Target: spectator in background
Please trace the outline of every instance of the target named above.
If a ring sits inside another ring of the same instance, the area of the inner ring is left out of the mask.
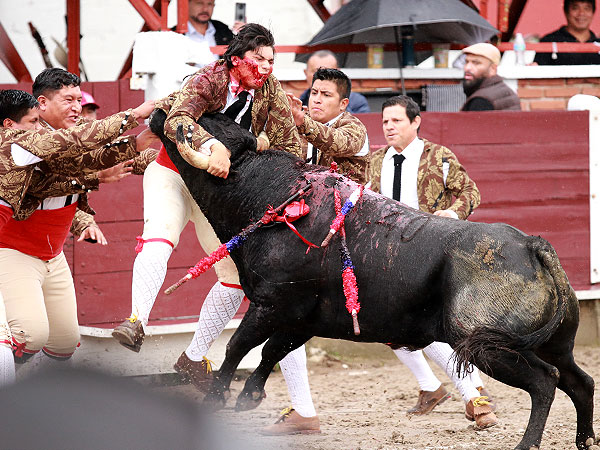
[[[565,42],[580,43],[593,42],[597,41],[596,35],[589,29],[595,12],[595,0],[564,0],[563,10],[566,18],[567,24],[555,31],[541,38],[539,42]],[[579,65],[600,64],[600,54],[596,53],[537,53],[533,62],[542,65]]]
[[[97,120],[97,111],[100,107],[95,101],[92,95],[84,91],[81,91],[82,98],[81,103],[82,109],[81,116],[93,120]]]
[[[184,34],[196,42],[206,42],[209,47],[217,45],[228,45],[232,39],[234,32],[236,33],[245,23],[237,21],[234,24],[232,32],[227,25],[222,22],[212,19],[212,16],[215,4],[215,0],[189,0],[188,11],[188,31]]]
[[[494,45],[487,43],[478,43],[463,49],[465,58],[463,88],[467,98],[461,110],[466,111],[511,110],[521,110],[520,100],[516,93],[504,83],[503,79],[497,75],[497,69],[500,62],[500,52]]]
[[[338,69],[338,62],[334,53],[328,50],[321,50],[312,54],[308,60],[306,68],[304,70],[308,87],[300,96],[303,106],[308,106],[308,101],[313,81],[313,76],[317,69],[321,68]],[[368,113],[370,110],[367,100],[363,95],[355,92],[351,92],[348,105],[346,109],[350,114],[363,113]]]

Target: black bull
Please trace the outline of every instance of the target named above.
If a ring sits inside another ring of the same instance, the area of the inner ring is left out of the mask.
[[[262,228],[250,235],[247,241],[231,255],[239,271],[241,285],[252,303],[227,347],[225,359],[205,400],[215,407],[224,406],[233,373],[246,352],[266,341],[260,364],[247,381],[237,401],[237,410],[256,408],[264,396],[264,385],[273,366],[290,351],[316,336],[366,342],[391,343],[419,349],[435,341],[448,342],[456,351],[460,364],[474,363],[491,377],[529,392],[532,404],[530,420],[518,450],[538,447],[557,386],[570,396],[577,410],[577,448],[589,450],[595,439],[592,423],[594,382],[574,361],[572,350],[579,319],[578,301],[551,245],[540,237],[531,237],[508,225],[478,223],[437,217],[410,208],[366,189],[362,199],[345,220],[348,247],[352,256],[359,287],[360,335],[355,335],[342,288],[339,237],[335,237],[327,248],[306,251],[307,246],[284,225]],[[184,161],[173,143],[162,135],[163,112],[156,112],[150,125],[161,138],[188,188],[223,243],[263,215],[269,205],[278,206],[310,179],[313,188],[305,198],[312,211],[295,223],[301,234],[314,243],[321,243],[334,216],[334,187],[338,188],[344,201],[358,185],[343,176],[305,164],[296,157],[281,151],[254,152],[255,138],[221,116],[200,118],[199,123],[231,149],[232,171],[227,179],[218,179]]]

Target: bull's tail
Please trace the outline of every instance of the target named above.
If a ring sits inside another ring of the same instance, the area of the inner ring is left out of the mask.
[[[533,251],[542,265],[548,272],[553,280],[557,298],[557,306],[554,315],[544,326],[529,334],[521,336],[505,328],[497,328],[481,327],[476,329],[469,335],[457,343],[455,347],[457,365],[461,371],[475,361],[485,361],[493,358],[493,354],[499,352],[507,352],[518,353],[525,350],[535,349],[547,341],[555,332],[565,317],[570,298],[575,295],[570,285],[556,253],[552,246],[544,239],[537,237],[530,237],[527,243],[528,248]]]

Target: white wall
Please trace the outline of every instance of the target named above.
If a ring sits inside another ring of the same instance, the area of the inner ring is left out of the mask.
[[[144,23],[128,0],[81,0],[81,56],[90,81],[111,81],[116,79],[133,43],[134,37]],[[30,33],[27,23],[31,21],[40,33],[51,56],[52,61],[56,62],[53,54],[56,47],[52,37],[66,44],[66,29],[64,17],[66,10],[66,0],[0,0],[0,20],[33,77],[45,68],[41,55]],[[323,24],[306,0],[247,0],[247,19],[251,22],[257,22],[270,28],[278,45],[301,45],[308,42],[320,29]],[[233,24],[235,0],[217,0],[213,17],[228,24]],[[303,68],[303,64],[293,63],[294,54],[279,54],[276,63],[276,68]],[[11,83],[17,81],[0,61],[0,83]],[[169,10],[169,26],[176,24],[176,0],[172,0]],[[330,8],[336,5],[336,0],[330,0],[325,3]],[[151,5],[154,0],[145,0]]]

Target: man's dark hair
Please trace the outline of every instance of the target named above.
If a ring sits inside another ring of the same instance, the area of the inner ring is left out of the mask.
[[[247,51],[252,51],[260,47],[266,46],[275,48],[274,38],[271,32],[266,28],[261,25],[254,23],[250,23],[243,26],[233,38],[228,46],[226,51],[223,56],[229,69],[233,68],[232,57],[235,56],[242,58]]]
[[[589,3],[592,7],[593,12],[595,12],[596,8],[595,0],[564,0],[564,2],[563,9],[565,14],[567,13],[571,5],[578,2],[582,2]]]
[[[398,95],[390,98],[385,101],[382,106],[382,111],[388,107],[391,107],[397,105],[404,107],[406,110],[406,114],[411,124],[417,116],[420,116],[420,109],[417,103],[411,98],[407,96],[403,95]]]
[[[29,111],[31,109],[39,106],[38,101],[30,93],[20,90],[9,89],[0,91],[0,126],[5,119],[9,118],[15,122],[19,122]]]
[[[47,96],[50,95],[66,86],[66,87],[75,86],[80,86],[81,81],[78,76],[60,68],[49,68],[43,70],[35,79],[32,88],[33,96],[37,98],[41,95]]]
[[[347,75],[337,69],[320,68],[314,73],[311,86],[311,88],[316,80],[328,81],[332,81],[336,84],[338,93],[339,93],[341,99],[349,98],[351,91],[351,82]]]

